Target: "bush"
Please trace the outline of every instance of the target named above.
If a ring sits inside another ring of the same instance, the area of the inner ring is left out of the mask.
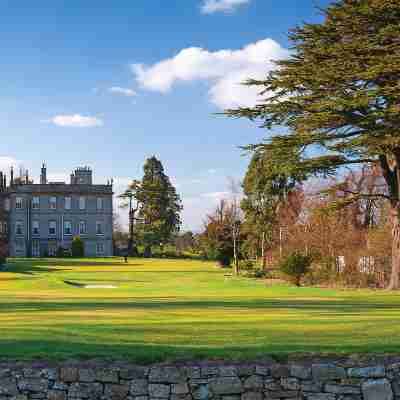
[[[0,255],[0,267],[4,266],[6,263],[6,256],[2,255]]]
[[[282,272],[289,277],[289,278],[296,286],[300,286],[301,278],[309,271],[312,261],[312,256],[303,254],[300,252],[293,252],[281,261],[279,267]]]
[[[78,236],[77,236],[75,237],[74,237],[72,242],[71,251],[73,257],[84,257],[84,243],[82,239]]]
[[[65,255],[63,247],[59,246],[56,253],[57,258],[63,258]]]
[[[255,263],[251,260],[241,260],[239,263],[239,270],[244,271],[250,271],[254,270],[255,266]]]
[[[216,258],[219,265],[224,268],[229,267],[231,263],[231,259],[230,255],[226,254],[226,253],[222,251],[218,253]]]

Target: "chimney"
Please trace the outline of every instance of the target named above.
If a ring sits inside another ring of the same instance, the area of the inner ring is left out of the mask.
[[[47,171],[46,164],[44,163],[42,164],[40,180],[40,184],[44,185],[47,184]]]
[[[0,171],[0,191],[3,192],[4,190],[4,186],[3,173],[4,172]]]
[[[5,173],[3,177],[4,181],[4,188],[6,191],[7,187],[7,180],[6,175]]]
[[[29,173],[27,169],[25,172],[25,183],[28,184],[29,184]]]
[[[76,183],[75,180],[75,178],[74,173],[71,173],[70,176],[70,184],[73,185]]]
[[[14,182],[14,173],[13,166],[11,167],[10,176],[10,186],[13,186]]]

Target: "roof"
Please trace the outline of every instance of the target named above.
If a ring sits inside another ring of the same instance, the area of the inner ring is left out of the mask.
[[[23,193],[27,194],[31,193],[36,194],[102,194],[113,195],[113,189],[111,185],[95,185],[77,184],[73,184],[49,183],[47,184],[31,184],[15,185],[6,189],[8,193]]]

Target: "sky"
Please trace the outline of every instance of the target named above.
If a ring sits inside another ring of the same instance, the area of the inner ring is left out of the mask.
[[[46,161],[50,178],[56,180],[66,180],[74,167],[87,165],[93,168],[95,183],[103,183],[114,177],[116,195],[121,193],[132,179],[141,178],[144,160],[153,155],[160,159],[183,200],[183,229],[199,230],[205,217],[221,198],[228,196],[229,178],[239,181],[243,178],[249,159],[239,146],[260,142],[267,134],[254,123],[243,120],[235,120],[219,115],[226,108],[255,105],[260,99],[256,92],[239,84],[248,77],[261,78],[274,67],[272,61],[289,56],[288,30],[304,22],[316,22],[322,19],[317,7],[326,7],[328,0],[71,0],[19,0],[2,0],[0,4],[0,130],[1,134],[0,167],[7,172],[12,164],[16,169],[22,164],[37,181],[42,162]],[[121,214],[122,222],[126,222],[126,212],[115,210]]]

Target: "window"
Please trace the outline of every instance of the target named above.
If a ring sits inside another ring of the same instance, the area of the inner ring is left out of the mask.
[[[8,232],[8,223],[7,222],[3,222],[4,233],[7,234]]]
[[[52,256],[56,256],[57,252],[57,242],[55,241],[49,241],[48,246],[48,255],[52,257]]]
[[[40,232],[39,221],[33,221],[32,224],[32,234],[35,235],[39,235]]]
[[[71,197],[65,197],[65,208],[66,210],[70,210],[71,208]]]
[[[49,221],[49,235],[56,235],[56,231],[57,227],[56,221]]]
[[[21,197],[17,197],[16,200],[16,209],[22,209],[23,205],[23,199]]]
[[[98,210],[102,210],[103,208],[103,198],[99,197],[98,199],[97,197],[97,208]]]
[[[3,234],[3,224],[4,223],[0,222],[0,234]]]
[[[16,235],[20,235],[19,236],[23,235],[23,225],[22,221],[16,221],[15,229]]]
[[[7,211],[11,210],[10,209],[10,199],[6,198],[8,199],[5,199],[4,205],[4,209]]]
[[[72,225],[71,221],[64,221],[64,234],[67,235],[72,235]]]
[[[103,235],[103,227],[102,222],[96,222],[96,234],[99,235]]]
[[[49,208],[52,209],[56,209],[57,207],[57,198],[55,196],[51,196],[49,200]]]
[[[86,221],[80,221],[79,224],[79,234],[86,234]]]
[[[97,243],[96,246],[96,254],[99,255],[104,254],[104,244],[102,243]]]
[[[35,209],[39,209],[40,207],[40,198],[36,196],[34,198],[33,196],[32,203],[32,208]]]
[[[84,197],[80,197],[79,200],[79,206],[80,210],[84,210],[86,207],[86,198]]]
[[[32,243],[32,256],[35,257],[40,257],[40,242],[37,240],[33,240]]]

